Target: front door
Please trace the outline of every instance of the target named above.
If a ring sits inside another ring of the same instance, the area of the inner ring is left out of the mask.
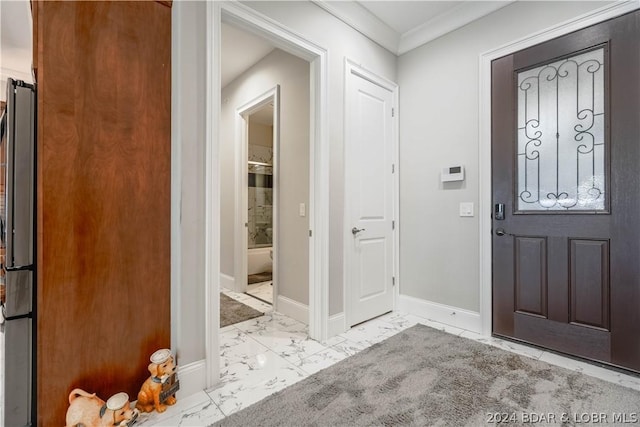
[[[493,334],[640,372],[640,12],[637,11],[495,60],[492,65],[492,175],[494,212],[493,218]]]
[[[346,121],[346,150],[345,163],[348,218],[346,231],[348,244],[344,246],[347,253],[347,292],[349,306],[347,320],[351,326],[393,310],[393,257],[394,251],[393,226],[393,92],[356,72],[351,68],[347,77],[348,81]]]

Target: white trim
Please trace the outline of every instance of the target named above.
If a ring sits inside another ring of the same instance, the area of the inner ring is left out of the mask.
[[[485,2],[473,1],[463,2],[457,6],[402,34],[400,40],[396,54],[401,55],[446,34],[496,11],[510,4],[512,0],[499,2]]]
[[[348,115],[349,108],[348,101],[351,75],[355,75],[391,92],[394,113],[391,120],[392,132],[391,150],[392,156],[391,162],[396,166],[392,179],[392,215],[396,225],[392,232],[393,248],[392,262],[393,274],[395,278],[395,285],[392,291],[393,299],[393,308],[396,309],[399,292],[399,208],[399,145],[398,107],[399,87],[396,83],[369,70],[345,56],[344,85],[344,122],[345,180],[347,180],[346,173],[348,155],[347,150],[348,134]],[[350,230],[351,224],[351,212],[352,208],[348,191],[348,185],[345,185],[343,221],[344,234],[343,245],[343,260],[345,268],[343,270],[343,302],[345,323],[348,328],[351,324],[352,296],[350,290],[351,277],[348,266],[352,265],[348,248],[351,247],[352,237]]]
[[[400,41],[400,35],[395,30],[357,2],[339,1],[311,0],[315,4],[376,43],[393,53],[397,54]]]
[[[492,259],[491,236],[491,208],[492,204],[491,181],[491,61],[501,57],[540,43],[556,38],[632,11],[640,8],[640,0],[634,0],[625,2],[616,2],[528,36],[487,52],[481,54],[479,58],[479,126],[479,197],[480,287],[480,312],[482,324],[482,334],[488,336],[492,334]]]
[[[274,87],[259,95],[236,109],[235,154],[235,191],[234,260],[234,274],[235,278],[233,291],[244,293],[247,289],[248,259],[247,249],[248,233],[247,223],[248,219],[248,117],[259,109],[272,102],[274,107],[273,124],[273,204],[273,239],[272,243],[273,253],[273,293],[277,296],[278,270],[279,215],[278,205],[279,201],[279,193],[278,180],[279,176],[280,98],[280,85],[275,85]]]
[[[265,38],[281,49],[311,62],[310,71],[311,92],[310,137],[310,148],[314,161],[310,166],[311,183],[310,188],[309,224],[314,236],[310,238],[309,307],[309,336],[320,341],[326,339],[328,319],[329,261],[329,167],[328,94],[328,54],[327,50],[288,29],[277,22],[240,3],[215,1],[206,3],[206,104],[206,118],[205,201],[206,205],[205,218],[205,315],[206,383],[208,387],[219,381],[219,286],[220,268],[219,263],[220,245],[219,226],[220,222],[219,161],[220,138],[219,131],[221,91],[220,85],[221,63],[220,30],[223,19],[253,33]]]
[[[206,119],[205,134],[205,272],[204,280],[205,292],[205,358],[206,372],[205,379],[206,387],[211,387],[219,381],[220,373],[219,338],[219,313],[220,241],[219,226],[220,222],[219,133],[221,88],[220,83],[220,65],[221,11],[218,2],[206,2],[206,33],[205,44],[206,48],[205,97],[205,115]]]
[[[315,4],[368,38],[398,56],[408,52],[445,34],[453,31],[471,22],[481,18],[499,9],[509,5],[513,0],[498,2],[465,2],[443,13],[437,15],[425,22],[403,33],[399,33],[367,9],[356,2],[315,0],[310,0]]]
[[[182,264],[181,260],[182,254],[181,240],[182,238],[180,217],[182,200],[182,163],[181,126],[182,120],[175,118],[180,116],[182,91],[178,89],[182,80],[182,71],[180,55],[181,21],[182,8],[175,5],[172,9],[172,63],[171,76],[172,80],[171,113],[172,120],[171,133],[171,229],[171,254],[170,258],[171,268],[171,289],[170,293],[171,317],[171,347],[173,354],[177,354],[180,347],[181,305],[181,272]]]
[[[309,225],[312,235],[309,240],[309,333],[310,337],[321,341],[326,339],[328,317],[329,267],[329,173],[328,108],[328,54],[327,50],[268,17],[238,2],[217,2],[225,21],[267,39],[277,47],[291,54],[310,61],[310,83],[311,89],[310,112],[310,172],[309,207]]]
[[[306,305],[294,300],[284,296],[279,295],[273,300],[276,300],[278,309],[274,310],[289,317],[305,324],[308,324],[309,320],[309,307]]]
[[[441,323],[477,333],[481,332],[481,322],[480,313],[446,305],[420,299],[405,295],[400,295],[398,305],[398,311],[404,312]]]
[[[340,334],[347,330],[346,325],[346,321],[344,312],[336,314],[329,317],[328,332],[328,338],[330,338]]]
[[[190,396],[207,388],[206,379],[206,363],[204,359],[182,366],[178,366],[177,372],[180,383],[180,389],[177,393],[177,400]]]
[[[220,287],[235,291],[235,286],[236,286],[234,277],[231,276],[223,273],[220,273]]]

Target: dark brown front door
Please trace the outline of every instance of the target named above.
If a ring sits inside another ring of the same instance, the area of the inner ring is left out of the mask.
[[[492,168],[494,213],[493,219],[493,333],[558,351],[634,370],[640,372],[640,12],[637,11],[495,60],[492,65]]]

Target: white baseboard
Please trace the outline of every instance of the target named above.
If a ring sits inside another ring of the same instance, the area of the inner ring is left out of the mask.
[[[454,307],[420,299],[405,295],[399,295],[398,310],[404,312],[452,326],[478,333],[482,333],[482,325],[480,313]]]
[[[225,288],[231,290],[235,290],[235,278],[231,276],[221,273],[220,274],[220,289]]]
[[[180,383],[180,390],[175,394],[178,400],[182,398],[187,397],[203,390],[206,389],[206,365],[205,360],[198,360],[200,361],[193,362],[183,366],[178,366],[178,376]]]
[[[344,312],[330,316],[328,320],[328,326],[327,339],[340,334],[346,331],[345,320],[345,316]]]
[[[304,323],[309,325],[309,311],[308,306],[286,297],[278,294],[277,301],[277,311],[287,316]]]

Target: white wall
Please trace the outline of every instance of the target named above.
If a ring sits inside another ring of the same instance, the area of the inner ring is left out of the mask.
[[[309,203],[309,128],[310,106],[310,63],[276,48],[239,77],[222,89],[220,162],[221,166],[221,273],[230,276],[234,275],[234,231],[235,183],[235,164],[234,145],[236,141],[236,125],[237,109],[276,86],[280,84],[280,123],[279,164],[277,189],[279,197],[278,207],[279,219],[278,236],[278,294],[308,306],[309,248],[308,233],[309,225],[308,216],[300,217],[298,213],[299,203]]]
[[[420,299],[479,312],[479,217],[465,218],[458,216],[459,202],[473,202],[478,207],[479,170],[478,131],[479,57],[482,53],[603,6],[605,2],[516,2],[496,12],[401,56],[398,62],[398,77],[400,92],[400,293]],[[462,163],[466,169],[466,180],[461,184],[442,185],[439,180],[440,168]]]
[[[249,145],[258,145],[266,147],[273,147],[273,126],[255,122],[255,121],[249,119]]]
[[[329,260],[329,314],[333,315],[343,311],[343,244],[345,228],[343,219],[344,197],[344,59],[346,57],[368,69],[392,81],[396,81],[396,56],[364,36],[311,2],[252,1],[243,3],[279,22],[329,51],[328,60],[329,83],[328,92],[328,110],[330,153]]]
[[[204,260],[205,249],[204,230],[204,210],[205,109],[205,60],[206,54],[204,33],[205,29],[205,2],[180,1],[172,4],[172,138],[174,147],[172,160],[174,171],[179,171],[180,175],[172,175],[172,198],[178,206],[172,213],[172,337],[172,344],[177,351],[180,366],[205,359],[205,303]]]
[[[32,59],[32,20],[29,1],[23,0],[21,1],[0,1],[0,35],[0,101],[6,101],[6,80],[10,78],[32,83],[33,79],[31,71]]]

